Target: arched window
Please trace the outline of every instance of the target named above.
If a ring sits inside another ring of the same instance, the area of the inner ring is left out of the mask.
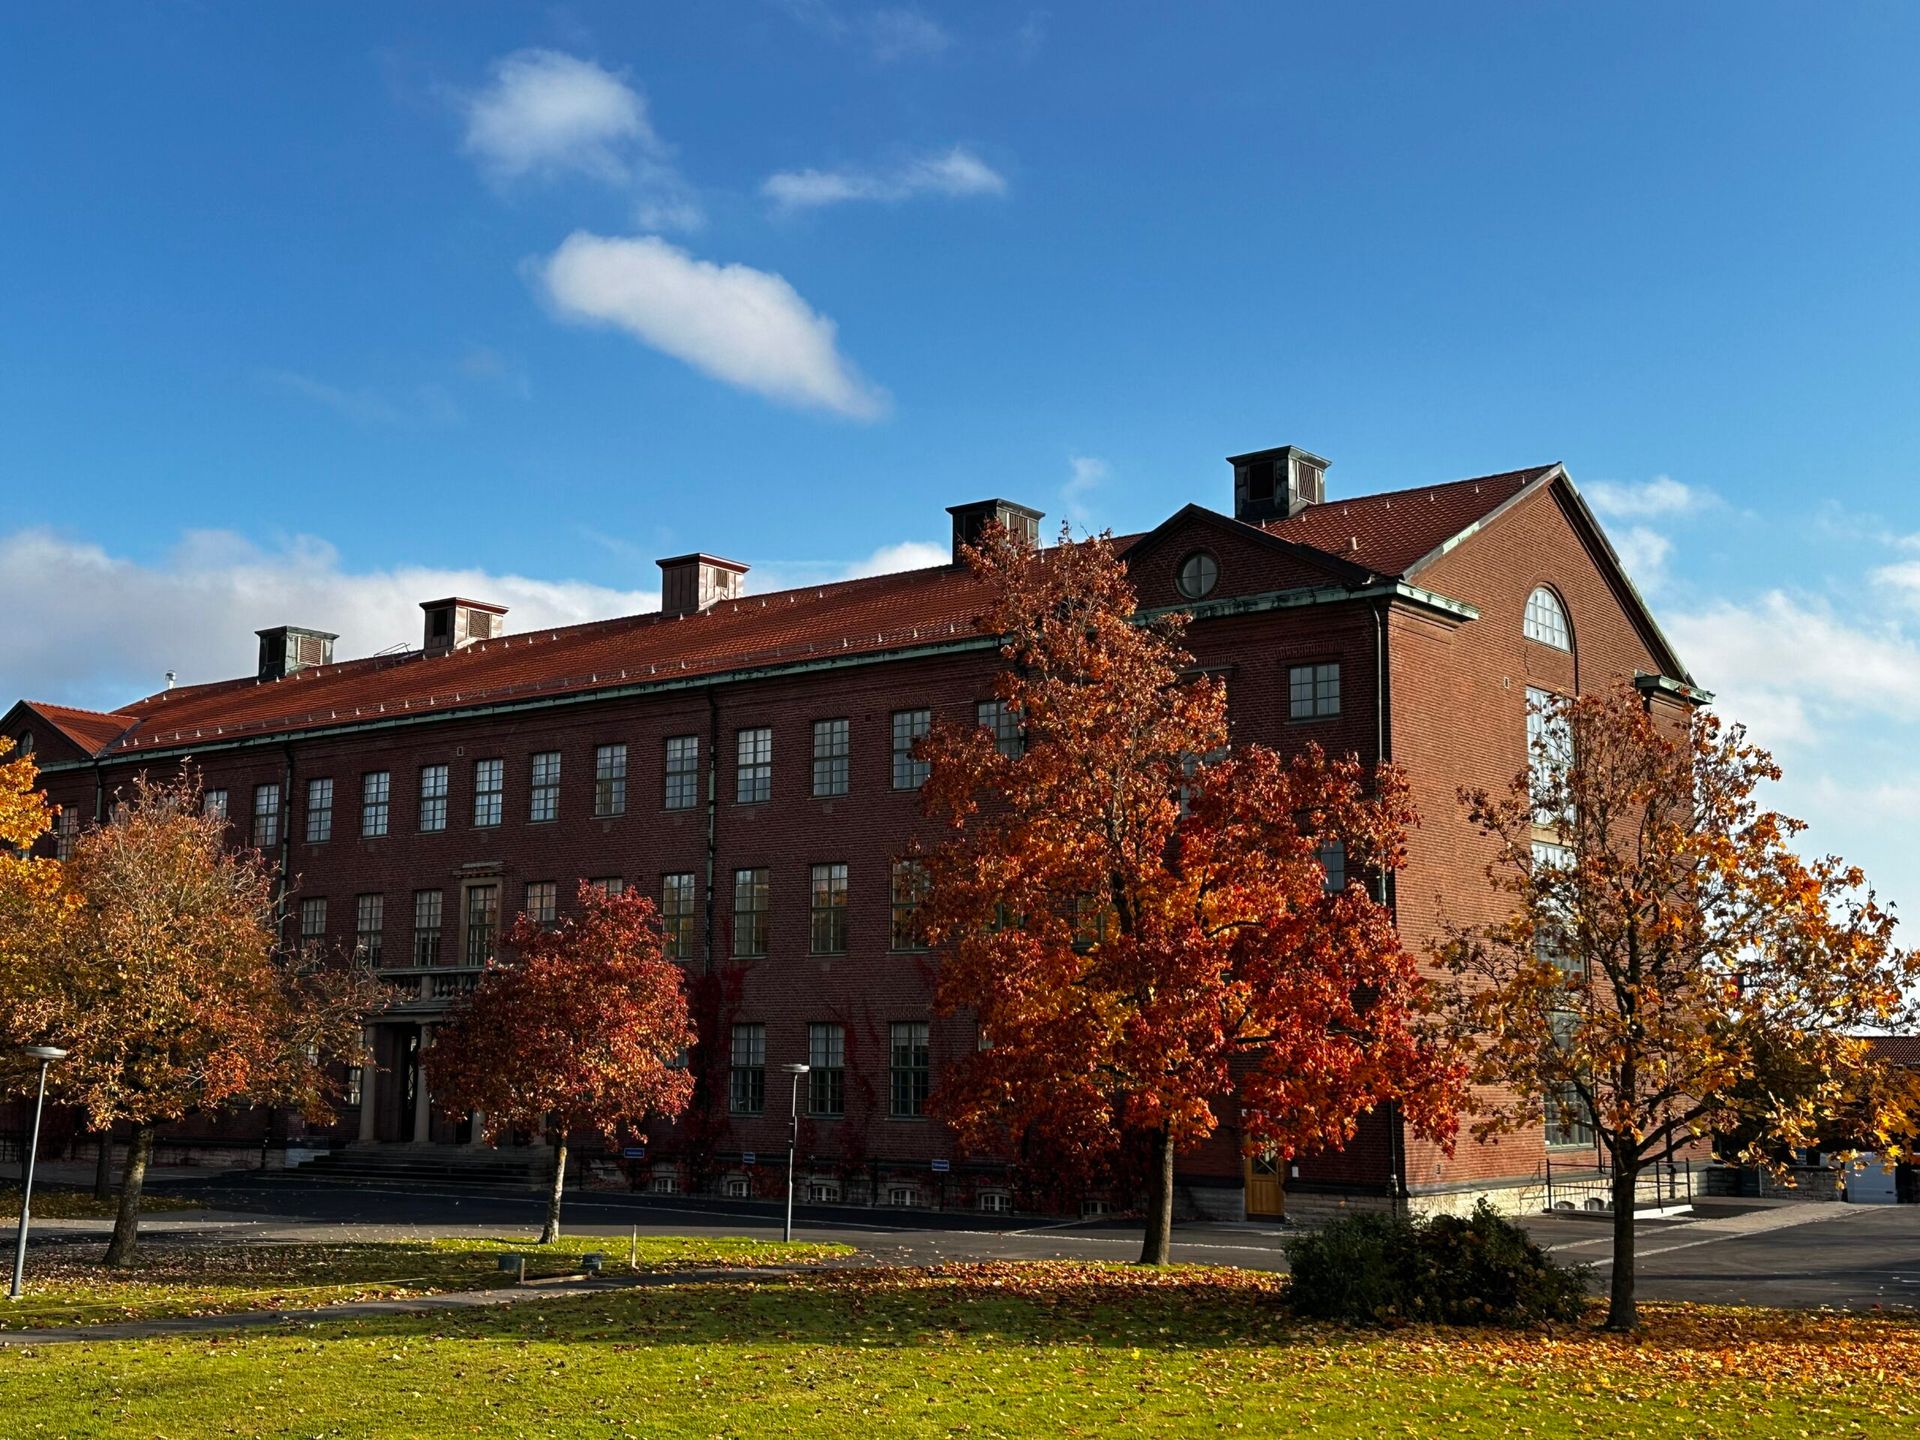
[[[1542,586],[1533,590],[1527,602],[1524,619],[1524,633],[1527,638],[1570,653],[1573,647],[1571,632],[1564,608],[1558,596],[1549,588]]]

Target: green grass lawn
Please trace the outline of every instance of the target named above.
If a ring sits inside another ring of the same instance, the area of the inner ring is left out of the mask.
[[[987,1265],[922,1272],[813,1272],[789,1283],[692,1285],[256,1335],[47,1347],[0,1352],[0,1401],[9,1437],[446,1437],[484,1435],[559,1437],[1008,1437],[1371,1436],[1820,1437],[1909,1433],[1920,1411],[1920,1326],[1890,1318],[1653,1308],[1647,1333],[1630,1341],[1583,1329],[1551,1334],[1421,1330],[1360,1332],[1292,1323],[1275,1301],[1280,1281],[1240,1272],[1185,1270],[1156,1276],[1120,1267]]]
[[[304,1309],[339,1303],[488,1288],[510,1283],[497,1266],[501,1253],[526,1254],[528,1279],[578,1273],[582,1253],[604,1252],[607,1274],[627,1271],[631,1246],[627,1237],[565,1237],[555,1245],[539,1246],[526,1239],[471,1238],[427,1241],[311,1244],[166,1244],[150,1238],[142,1242],[136,1266],[126,1271],[102,1266],[105,1241],[35,1248],[29,1256],[26,1293],[19,1302],[0,1301],[0,1332],[265,1309]],[[771,1242],[732,1237],[694,1238],[650,1236],[639,1239],[636,1260],[640,1269],[729,1265],[758,1266],[809,1261],[847,1252],[845,1246]]]
[[[35,1182],[32,1211],[33,1218],[113,1218],[118,1212],[118,1196],[104,1201],[97,1199],[90,1190],[62,1189]],[[198,1202],[156,1193],[150,1189],[142,1194],[140,1209],[143,1214],[199,1209]],[[0,1223],[17,1219],[20,1203],[20,1188],[18,1184],[0,1183]]]

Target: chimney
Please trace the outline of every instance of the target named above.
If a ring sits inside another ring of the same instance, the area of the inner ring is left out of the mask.
[[[739,598],[744,591],[743,578],[750,566],[709,554],[697,552],[656,561],[662,572],[662,614],[681,615],[703,611],[719,601]]]
[[[1004,499],[995,498],[949,507],[948,512],[952,518],[952,557],[955,564],[962,563],[962,547],[977,545],[987,524],[995,522],[1030,545],[1038,545],[1038,527],[1044,513]]]
[[[262,680],[278,679],[304,669],[332,663],[335,634],[296,626],[281,626],[259,630],[258,678]],[[172,689],[173,673],[168,672],[168,688]]]
[[[1324,477],[1329,461],[1295,446],[1285,446],[1227,458],[1235,472],[1235,518],[1254,524],[1295,516],[1308,506],[1324,501]]]
[[[456,597],[420,602],[425,615],[423,650],[430,655],[445,654],[475,642],[491,639],[503,632],[502,618],[507,612],[507,607]]]

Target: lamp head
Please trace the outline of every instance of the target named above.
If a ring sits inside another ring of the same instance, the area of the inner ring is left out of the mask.
[[[25,1046],[21,1052],[33,1059],[49,1062],[63,1060],[69,1054],[68,1050],[50,1046]]]
[[[781,1067],[783,1073],[795,1076],[807,1075],[810,1071],[810,1065],[803,1063],[789,1063]]]

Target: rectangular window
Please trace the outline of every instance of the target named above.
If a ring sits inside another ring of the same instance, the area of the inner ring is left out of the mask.
[[[79,832],[79,812],[71,807],[63,807],[57,815],[55,826],[56,858],[66,861],[72,857]]]
[[[416,967],[432,967],[440,964],[443,905],[442,891],[436,889],[414,891],[413,962]]]
[[[386,836],[389,828],[391,776],[388,771],[364,773],[362,788],[362,834],[365,839]]]
[[[816,799],[846,795],[849,788],[850,722],[843,718],[816,721],[813,725],[813,755],[812,794]]]
[[[844,863],[828,863],[811,866],[810,915],[810,951],[815,954],[842,954],[847,947],[848,866]]]
[[[420,771],[419,830],[423,832],[445,831],[447,823],[448,766],[444,764],[424,766]]]
[[[332,830],[334,781],[330,778],[310,779],[307,786],[305,828],[305,838],[308,843],[322,843],[330,839]]]
[[[1294,721],[1337,716],[1340,712],[1340,667],[1336,662],[1293,666],[1289,668],[1289,715]]]
[[[915,757],[913,752],[918,740],[927,734],[931,727],[931,711],[923,709],[894,712],[891,717],[892,787],[897,790],[916,790],[926,781],[929,771],[927,763]]]
[[[809,1053],[808,1098],[809,1113],[819,1116],[838,1116],[844,1113],[845,1043],[843,1026],[836,1023],[813,1023],[808,1026]]]
[[[1334,841],[1317,847],[1316,856],[1322,865],[1325,873],[1324,888],[1328,894],[1338,894],[1345,890],[1347,882],[1346,865],[1346,855],[1343,841]]]
[[[595,817],[609,817],[624,814],[626,805],[627,747],[624,743],[598,745],[595,750],[595,769],[594,812]]]
[[[499,886],[494,883],[470,885],[466,892],[465,963],[471,967],[483,966],[494,957],[498,924]]]
[[[693,809],[699,804],[699,738],[695,736],[667,737],[665,744],[665,779],[664,808],[671,810]]]
[[[732,952],[736,956],[761,956],[767,954],[770,940],[770,903],[771,899],[770,870],[766,868],[747,868],[734,870],[733,919],[734,930]]]
[[[751,1115],[763,1113],[765,1100],[765,1025],[757,1023],[733,1024],[731,1032],[730,1111],[736,1114]]]
[[[256,849],[267,850],[278,844],[279,837],[281,794],[277,783],[256,786],[254,791],[252,843]]]
[[[1110,895],[1083,895],[1076,898],[1074,903],[1072,944],[1077,951],[1086,952],[1105,943],[1116,917]]]
[[[924,864],[916,859],[896,861],[892,867],[890,948],[897,951],[913,951],[928,948],[920,913],[928,891],[928,879]]]
[[[1562,818],[1559,811],[1565,797],[1560,793],[1573,759],[1571,736],[1565,716],[1554,711],[1556,696],[1545,690],[1527,687],[1527,717],[1528,767],[1533,778],[1534,820],[1537,825],[1553,826]]]
[[[314,945],[324,941],[327,928],[327,902],[325,898],[313,897],[301,900],[299,909],[300,938],[303,945]]]
[[[1017,714],[1005,701],[995,699],[977,703],[978,724],[992,736],[998,753],[1009,758],[1018,758],[1024,751],[1024,733]]]
[[[770,728],[760,727],[740,730],[737,735],[736,800],[739,804],[762,803],[771,800],[773,745],[773,733]]]
[[[663,929],[663,950],[666,958],[677,960],[693,958],[696,895],[694,874],[690,872],[668,873],[662,877],[661,917]]]
[[[603,895],[611,897],[620,895],[624,893],[624,877],[596,877],[589,880],[589,885]]]
[[[495,758],[478,760],[474,765],[473,823],[477,827],[493,827],[501,824],[504,787],[504,760]]]
[[[384,927],[384,896],[378,892],[356,896],[355,935],[355,954],[360,963],[370,968],[379,968],[382,962]]]
[[[558,818],[561,765],[561,752],[538,752],[531,757],[530,778],[529,820],[533,822],[549,822]]]
[[[930,1058],[929,1025],[925,1022],[896,1022],[891,1025],[891,1115],[896,1118],[919,1118],[925,1115],[930,1088],[931,1064]]]
[[[204,792],[202,804],[202,812],[205,816],[218,819],[224,822],[228,819],[229,811],[228,791],[224,789],[212,789]]]
[[[549,927],[557,921],[557,883],[550,881],[526,882],[523,912],[532,923]]]

